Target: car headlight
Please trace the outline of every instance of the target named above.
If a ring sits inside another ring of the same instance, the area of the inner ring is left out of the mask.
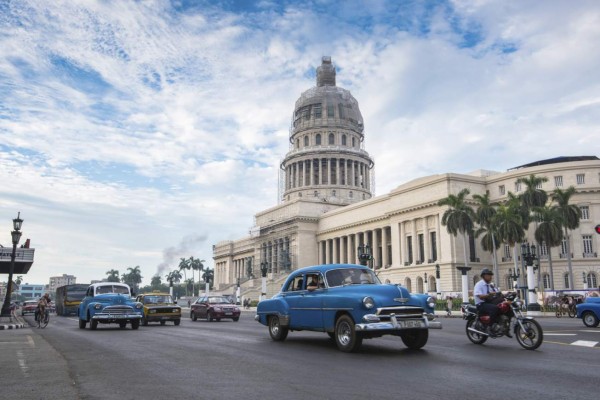
[[[140,309],[144,307],[143,306],[142,303],[136,303],[135,307],[136,309]]]
[[[219,312],[221,311],[221,307],[214,307],[214,311]]]
[[[151,315],[152,314],[156,313],[156,310],[154,309],[152,309],[148,311]]]
[[[427,299],[427,303],[428,307],[433,308],[435,308],[435,299],[432,297],[428,297]]]
[[[96,303],[94,306],[94,309],[99,310],[103,307],[102,306],[100,303]]]
[[[364,297],[362,301],[363,304],[365,308],[370,309],[372,309],[375,305],[373,298],[369,297]]]
[[[178,313],[179,311],[179,309],[172,309],[172,313]]]

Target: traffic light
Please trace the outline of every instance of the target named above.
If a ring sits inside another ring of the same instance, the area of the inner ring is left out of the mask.
[[[600,224],[595,226],[595,230],[597,234],[600,234]]]

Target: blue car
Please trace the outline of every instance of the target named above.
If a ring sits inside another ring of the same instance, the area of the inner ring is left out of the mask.
[[[579,304],[578,303],[576,307],[577,311],[577,318],[581,318],[583,322],[586,327],[597,327],[600,322],[600,297],[587,297],[584,303]]]
[[[117,323],[123,330],[129,322],[133,330],[138,329],[143,316],[143,304],[132,299],[130,287],[126,284],[110,282],[103,282],[90,285],[87,290],[85,295],[78,308],[79,328],[84,330],[88,322],[90,323],[90,329],[95,330],[99,323],[106,324]]]
[[[410,294],[406,288],[400,285],[382,284],[374,272],[366,266],[342,264],[331,264],[302,268],[291,273],[286,280],[280,292],[272,298],[259,302],[255,319],[260,323],[268,327],[269,334],[274,341],[284,341],[290,331],[299,331],[304,330],[325,332],[333,339],[340,350],[346,352],[356,351],[362,345],[362,340],[387,335],[399,336],[407,348],[420,349],[427,343],[429,329],[442,329],[441,323],[434,320],[434,298],[423,294]]]

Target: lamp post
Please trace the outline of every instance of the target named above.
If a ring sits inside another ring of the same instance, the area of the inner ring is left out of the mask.
[[[440,272],[440,268],[439,264],[436,264],[435,267],[436,284],[436,288],[437,294],[438,299],[441,298],[441,291]]]
[[[268,269],[268,263],[263,261],[260,265],[261,277],[261,295],[259,301],[261,301],[265,299],[267,294],[267,290],[266,281]]]
[[[537,260],[536,247],[534,244],[524,243],[521,246],[521,254],[526,266],[527,270],[527,279],[528,301],[527,308],[528,312],[541,312],[541,306],[537,302],[537,297],[535,287],[534,262]]]
[[[463,303],[467,303],[469,302],[468,293],[468,276],[467,274],[470,269],[471,271],[471,267],[461,266],[457,266],[456,269],[460,271],[461,271],[462,297]]]
[[[586,273],[584,272],[582,272],[583,280],[583,287],[586,292],[589,288],[587,280]]]
[[[358,246],[358,258],[361,266],[362,265],[367,266],[368,264],[373,258],[371,254],[371,249],[369,245],[367,244],[362,244]]]
[[[425,271],[424,276],[424,290],[425,294],[428,294],[429,290],[428,282],[427,278],[427,274]]]
[[[509,276],[513,282],[513,289],[518,290],[518,280],[520,276],[519,270],[516,267],[513,271],[513,269],[510,270],[509,275]]]
[[[22,225],[23,221],[20,217],[20,213],[19,211],[17,218],[13,220],[13,227],[15,229],[11,232],[13,247],[11,255],[11,263],[9,271],[9,275],[8,279],[7,286],[6,296],[2,307],[0,316],[5,317],[11,317],[10,304],[11,297],[12,291],[12,281],[14,270],[15,263],[16,247],[20,240],[22,233],[20,230]]]

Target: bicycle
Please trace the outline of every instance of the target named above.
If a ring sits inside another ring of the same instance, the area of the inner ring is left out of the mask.
[[[44,328],[48,325],[49,321],[49,310],[46,309],[42,318],[38,309],[36,316],[36,320],[38,323],[38,328]]]

